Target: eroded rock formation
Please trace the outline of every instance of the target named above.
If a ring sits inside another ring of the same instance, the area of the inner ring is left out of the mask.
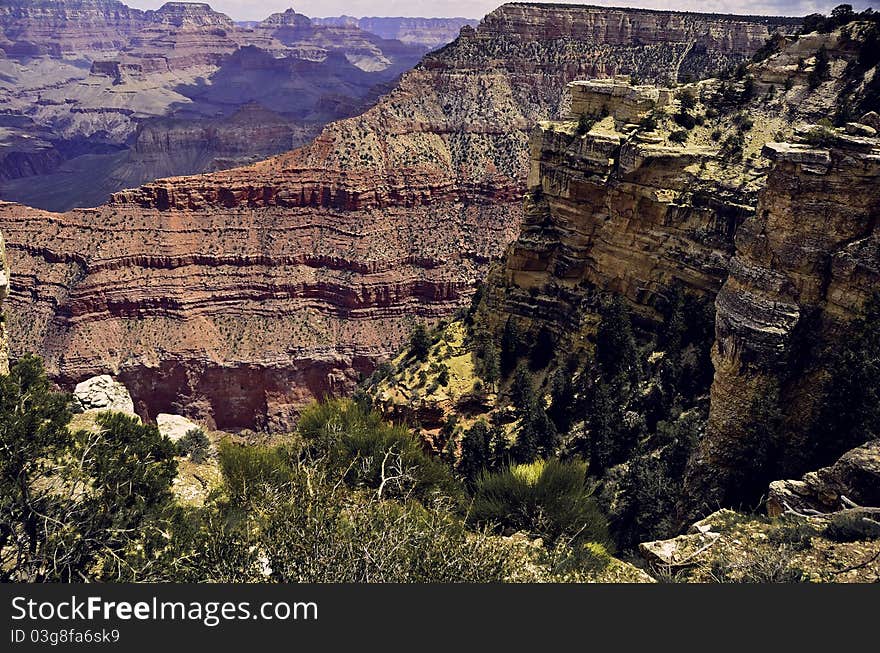
[[[12,0],[0,6],[0,46],[7,56],[0,58],[0,107],[5,115],[0,162],[1,197],[52,210],[99,205],[114,191],[165,176],[188,174],[245,164],[307,143],[330,121],[355,114],[376,100],[383,87],[417,62],[423,49],[380,38],[356,27],[340,28],[313,26],[307,17],[291,12],[250,27],[237,27],[228,17],[201,3],[168,3],[156,11],[141,12],[111,0],[67,0],[35,3]],[[253,103],[274,114],[272,129],[285,131],[283,137],[266,138],[265,128],[251,120],[241,120],[236,112]],[[144,129],[152,136],[152,145],[167,144],[153,156],[144,156]],[[195,148],[185,133],[207,129],[213,132]],[[242,142],[250,144],[247,152],[236,152]]]
[[[5,241],[1,233],[0,235],[0,309],[3,309],[3,304],[8,296],[10,284],[10,268],[5,249]],[[6,314],[4,310],[0,315],[3,318],[0,321],[0,374],[7,374],[9,371],[9,345],[6,321]]]
[[[804,449],[820,387],[821,361],[805,353],[805,342],[818,349],[844,336],[844,324],[857,317],[880,280],[878,157],[880,143],[873,128],[857,122],[836,131],[813,124],[837,111],[842,90],[864,82],[853,78],[859,45],[834,34],[810,34],[793,41],[738,81],[709,80],[678,90],[674,99],[665,89],[618,82],[580,82],[571,86],[571,113],[566,121],[542,122],[532,135],[530,187],[522,230],[492,282],[489,297],[497,327],[510,315],[520,316],[534,331],[542,325],[570,338],[591,334],[597,320],[597,295],[611,290],[627,297],[642,327],[650,333],[659,323],[664,297],[675,286],[716,302],[715,370],[708,427],[688,474],[688,495],[703,497],[708,505],[739,500],[737,481],[752,464],[770,468],[752,474],[780,472],[782,460],[796,468],[799,450]],[[744,437],[757,400],[769,396],[771,387],[779,389],[779,409],[784,415],[783,451],[768,462],[754,460]],[[812,73],[820,47],[829,55],[829,70],[824,78]],[[687,93],[696,107],[687,110],[682,100]]]
[[[17,352],[36,351],[45,356],[49,371],[66,386],[99,372],[113,373],[125,382],[144,418],[163,412],[179,413],[219,428],[264,427],[280,430],[290,425],[299,407],[313,397],[350,390],[358,378],[402,343],[413,320],[448,315],[465,305],[475,286],[519,229],[528,162],[527,135],[535,122],[558,114],[562,87],[574,79],[624,70],[651,79],[675,78],[682,71],[673,51],[685,52],[698,34],[748,31],[753,39],[725,38],[707,48],[716,54],[699,70],[748,57],[767,35],[768,23],[752,20],[687,17],[687,29],[672,31],[663,40],[662,14],[636,10],[608,15],[650,26],[658,44],[645,46],[639,31],[607,33],[581,27],[581,11],[596,24],[596,12],[579,7],[505,5],[450,45],[428,56],[374,107],[358,117],[330,124],[310,146],[248,167],[199,176],[168,179],[114,194],[110,203],[97,209],[51,214],[8,204],[0,206],[0,222],[15,253],[15,284],[9,305]],[[632,173],[648,181],[664,178],[663,167],[671,160],[681,169],[693,161],[672,150]],[[692,219],[714,225],[718,219],[705,212]],[[720,285],[720,275],[702,273],[707,285]],[[717,229],[702,237],[683,233],[682,239],[715,238]],[[709,254],[692,266],[714,265]],[[604,147],[615,148],[613,129]],[[657,207],[670,204],[658,196]]]
[[[387,39],[397,40],[412,45],[423,47],[428,50],[442,46],[454,40],[464,26],[475,27],[480,21],[460,17],[446,18],[398,17],[370,17],[356,18],[348,16],[313,18],[312,22],[317,25],[350,27],[354,26]]]

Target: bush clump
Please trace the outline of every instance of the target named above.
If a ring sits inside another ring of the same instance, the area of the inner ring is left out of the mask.
[[[198,428],[194,429],[190,429],[176,444],[178,455],[189,458],[193,463],[201,464],[207,461],[210,456],[210,450],[211,444],[209,439],[203,429]]]
[[[822,534],[827,538],[836,542],[854,542],[880,538],[880,525],[876,519],[872,519],[863,513],[846,511],[834,515],[824,529]]]
[[[461,493],[449,470],[438,460],[429,455],[407,427],[386,423],[377,412],[370,411],[350,400],[340,399],[312,405],[301,412],[298,430],[305,442],[309,455],[314,458],[326,458],[329,468],[340,471],[345,481],[352,487],[367,487],[379,491],[380,495],[400,497],[411,495],[422,498],[437,493],[455,497]]]
[[[495,526],[507,531],[525,531],[553,542],[562,538],[576,542],[596,542],[608,545],[610,541],[607,523],[593,496],[593,487],[587,482],[587,465],[581,461],[567,462],[551,459],[519,465],[513,465],[495,473],[484,473],[477,481],[470,518],[475,523]]]

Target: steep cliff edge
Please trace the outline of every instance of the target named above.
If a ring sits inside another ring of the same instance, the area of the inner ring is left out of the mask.
[[[814,462],[812,450],[826,445],[810,439],[820,437],[832,443],[837,434],[811,432],[824,366],[821,354],[832,343],[846,337],[848,325],[860,312],[880,284],[880,191],[880,138],[832,133],[820,145],[767,143],[764,154],[774,163],[758,202],[756,216],[743,225],[736,236],[736,254],[731,261],[728,275],[716,301],[716,340],[713,356],[715,368],[708,435],[701,447],[698,465],[705,465],[711,487],[727,487],[744,463],[742,450],[753,451],[754,443],[744,442],[744,428],[753,418],[754,407],[771,388],[779,389],[786,420],[779,450],[772,453],[777,471],[802,473]],[[844,453],[831,444],[830,455]]]
[[[433,320],[461,309],[490,264],[518,232],[528,165],[527,134],[536,121],[558,114],[561,89],[572,79],[623,70],[651,79],[673,78],[679,73],[673,51],[686,51],[696,33],[736,31],[746,24],[755,36],[742,44],[732,38],[716,48],[723,61],[741,61],[766,38],[768,27],[761,21],[688,17],[688,31],[670,34],[670,42],[644,46],[638,33],[615,34],[608,44],[602,31],[536,30],[546,21],[573,25],[584,8],[505,5],[449,46],[430,55],[373,108],[358,117],[330,124],[310,146],[248,167],[199,176],[171,178],[115,194],[109,205],[55,215],[7,204],[0,207],[0,222],[15,253],[15,280],[9,303],[16,353],[30,350],[44,354],[50,372],[67,385],[105,371],[126,382],[142,415],[170,412],[185,414],[226,429],[256,426],[283,430],[294,420],[297,409],[311,397],[350,390],[357,379],[404,342],[413,318]],[[613,14],[620,20],[630,16],[652,26],[654,37],[662,42],[662,14],[636,11]],[[514,21],[500,34],[498,20]]]
[[[540,121],[530,140],[531,167],[521,232],[489,275],[483,297],[471,313],[466,338],[453,338],[457,324],[443,332],[426,360],[403,357],[367,386],[387,413],[422,421],[432,445],[454,457],[490,437],[519,462],[550,455],[585,457],[603,484],[603,499],[625,542],[644,537],[661,524],[672,534],[689,518],[722,504],[755,506],[771,481],[829,464],[845,451],[876,435],[876,349],[880,344],[872,298],[880,282],[876,128],[876,24],[856,21],[845,29],[779,39],[764,59],[723,76],[672,89],[632,83],[627,77],[569,83],[566,120]],[[834,414],[834,401],[852,403],[842,414]],[[834,353],[851,340],[853,349]]]

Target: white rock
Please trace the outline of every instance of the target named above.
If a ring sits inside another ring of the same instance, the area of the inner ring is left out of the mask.
[[[112,411],[135,415],[133,401],[125,386],[108,375],[100,375],[86,380],[76,385],[74,392],[74,396],[84,412],[101,411]]]
[[[178,415],[161,413],[156,416],[156,421],[160,434],[175,442],[181,439],[191,430],[201,430],[201,427],[185,417]]]

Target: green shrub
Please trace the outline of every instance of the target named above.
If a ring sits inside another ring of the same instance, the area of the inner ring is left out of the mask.
[[[199,428],[189,430],[176,444],[177,454],[184,457],[189,457],[191,461],[197,464],[203,463],[210,457],[210,449],[211,443],[204,431]]]
[[[497,473],[484,473],[478,480],[469,517],[474,523],[495,526],[507,531],[523,531],[555,541],[562,538],[578,541],[593,541],[605,544],[610,542],[607,523],[593,496],[593,489],[587,481],[587,465],[581,462],[564,462],[550,458],[527,464],[510,466]]]
[[[642,118],[639,124],[640,129],[649,132],[657,130],[658,123],[656,117],[652,114],[648,114]]]
[[[456,497],[460,491],[449,471],[442,463],[425,452],[421,444],[405,426],[387,424],[377,412],[369,411],[349,400],[339,399],[311,405],[301,413],[298,431],[309,447],[312,456],[326,459],[329,468],[336,471],[352,487],[364,486],[381,491],[382,496],[406,496],[411,494],[422,499],[437,492]]]
[[[783,545],[777,550],[769,553],[764,553],[739,561],[733,561],[722,558],[713,561],[711,569],[711,576],[717,583],[747,583],[751,584],[782,583],[786,584],[806,582],[804,571],[792,564],[793,554],[789,546]]]
[[[353,490],[337,482],[335,474],[320,463],[300,462],[287,469],[288,480],[270,488],[244,510],[222,501],[210,501],[205,507],[181,511],[156,549],[149,551],[151,563],[136,579],[141,581],[206,582],[496,582],[529,577],[522,556],[517,557],[514,545],[482,532],[469,531],[444,502],[433,502],[426,506],[414,501],[380,500],[375,493]]]
[[[815,64],[813,69],[808,76],[808,86],[810,90],[814,90],[824,82],[828,77],[830,71],[829,58],[827,50],[824,45],[816,52],[815,59]]]
[[[671,142],[679,144],[683,144],[687,141],[688,137],[688,133],[685,129],[673,131],[668,138]]]
[[[422,361],[427,358],[432,342],[426,327],[423,323],[417,323],[413,328],[409,340],[409,354],[418,360]]]
[[[769,532],[769,541],[774,544],[779,545],[788,545],[794,550],[805,550],[811,548],[811,539],[819,534],[817,528],[802,519],[794,517],[795,518],[782,518]]]
[[[679,99],[682,112],[688,111],[692,109],[696,106],[696,97],[692,90],[687,89],[678,93],[676,97]]]
[[[282,487],[290,482],[296,465],[296,454],[291,448],[254,445],[240,445],[224,439],[218,447],[219,462],[228,494],[233,503],[241,505],[260,500],[273,490]]]
[[[696,118],[690,114],[684,111],[674,114],[674,119],[676,123],[681,127],[687,130],[693,129],[696,126],[697,122]]]
[[[596,119],[587,114],[582,114],[579,116],[578,123],[576,133],[581,136],[589,132],[592,128],[596,122]]]
[[[39,359],[26,354],[0,380],[0,503],[0,582],[76,582],[117,579],[126,567],[125,560],[130,552],[142,546],[147,535],[161,530],[160,523],[172,502],[171,483],[176,474],[173,443],[161,436],[155,426],[143,424],[136,418],[117,413],[103,413],[96,417],[97,428],[70,433],[69,427],[71,396],[53,391]]]

